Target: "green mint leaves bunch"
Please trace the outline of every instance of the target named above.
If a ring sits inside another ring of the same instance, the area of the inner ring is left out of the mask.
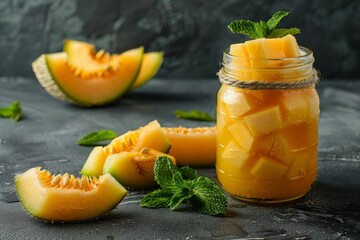
[[[10,104],[10,105],[6,107],[0,108],[0,117],[7,118],[9,118],[15,121],[19,121],[21,119],[22,115],[22,110],[21,105],[19,101],[15,101]]]
[[[212,215],[224,214],[227,209],[227,200],[223,191],[212,181],[208,178],[203,176],[198,176],[196,171],[188,166],[180,168],[176,167],[169,158],[165,156],[161,156],[156,161],[154,167],[155,180],[159,184],[161,188],[147,194],[141,201],[141,207],[152,208],[169,208],[173,210],[177,209],[182,203],[187,203],[195,210],[205,214]]]
[[[284,17],[288,16],[289,12],[283,11],[278,11],[267,21],[254,22],[249,20],[238,20],[231,22],[227,27],[234,33],[247,35],[253,39],[262,38],[280,38],[285,36],[289,34],[295,35],[300,33],[300,29],[294,27],[292,28],[275,28],[278,24]]]

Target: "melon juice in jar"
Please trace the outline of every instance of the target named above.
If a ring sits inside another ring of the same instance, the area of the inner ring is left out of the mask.
[[[309,191],[317,176],[317,155],[319,108],[319,99],[315,87],[317,79],[317,74],[313,67],[314,58],[312,51],[304,47],[299,47],[293,34],[297,33],[298,29],[293,28],[273,38],[266,36],[233,45],[223,53],[222,69],[218,73],[222,85],[218,93],[217,104],[217,152],[216,167],[217,177],[224,190],[234,197],[246,201],[267,203],[288,201],[299,198]],[[271,20],[286,16],[288,12],[277,12],[266,24],[272,24]],[[239,20],[236,27],[233,23],[228,26],[234,32],[240,31],[236,28],[242,24]]]

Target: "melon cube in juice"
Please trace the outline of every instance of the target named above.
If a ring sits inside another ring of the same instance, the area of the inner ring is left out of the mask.
[[[280,102],[284,113],[285,115],[285,120],[288,126],[289,125],[300,123],[306,121],[308,117],[308,109],[309,109],[307,100],[306,100],[302,91],[293,90],[283,94],[279,99]]]
[[[272,159],[272,158],[265,156],[261,156],[257,161],[251,170],[251,174],[258,179],[263,180],[277,180],[282,178],[286,172],[287,170],[287,166]]]
[[[223,162],[225,162],[235,170],[239,170],[244,166],[246,162],[249,157],[249,153],[248,152],[244,152],[234,141],[231,141],[225,148],[221,156],[221,157],[223,160]]]
[[[229,126],[228,129],[232,136],[235,140],[237,144],[243,151],[248,152],[252,147],[254,141],[254,137],[251,134],[249,130],[242,121],[236,121],[236,122]]]
[[[244,119],[251,132],[253,136],[259,136],[273,132],[278,130],[284,127],[284,125],[281,114],[279,105],[276,105],[263,110],[244,117]]]
[[[236,91],[231,91],[225,94],[223,99],[224,105],[231,118],[232,117],[237,118],[249,111],[252,107],[251,106],[251,100],[247,97],[240,91],[238,91],[234,90]]]
[[[291,165],[294,157],[294,151],[293,147],[286,137],[282,134],[280,133],[274,133],[276,134],[271,134],[263,137],[259,140],[259,144],[260,144],[263,151],[269,155],[273,156],[274,157],[285,164],[286,165]]]
[[[295,178],[300,178],[306,176],[307,172],[307,168],[309,156],[309,151],[307,150],[299,152],[293,155],[293,163],[289,170],[288,174],[288,178],[292,179]]]

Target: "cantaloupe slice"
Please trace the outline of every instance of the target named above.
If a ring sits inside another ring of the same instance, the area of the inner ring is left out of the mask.
[[[130,89],[130,91],[132,91],[146,84],[149,80],[153,78],[160,68],[163,62],[164,57],[164,53],[162,52],[147,52],[149,53],[145,53],[142,62],[139,73],[136,79],[132,85]]]
[[[103,105],[113,101],[120,97],[128,90],[135,79],[139,71],[144,51],[143,47],[129,50],[124,52],[118,56],[119,67],[115,69],[111,68],[105,71],[97,69],[97,71],[88,73],[83,69],[78,69],[69,66],[67,56],[65,52],[59,53],[41,55],[38,59],[33,62],[32,67],[39,82],[49,94],[58,99],[84,106],[90,106]],[[100,64],[100,69],[104,66]],[[76,61],[80,61],[78,58]]]
[[[81,174],[85,175],[94,176],[100,176],[103,171],[104,162],[109,155],[118,153],[126,151],[132,151],[134,152],[139,151],[143,148],[151,148],[157,150],[161,152],[168,153],[171,146],[170,142],[166,137],[158,121],[154,120],[146,125],[135,130],[129,131],[114,139],[108,145],[104,147],[100,146],[94,148],[88,157],[81,170]]]
[[[173,128],[163,128],[164,134],[171,144],[169,154],[175,157],[178,166],[184,166],[188,165],[194,168],[205,167],[210,167],[215,165],[216,157],[216,131],[215,127],[202,127],[194,128],[178,127]]]
[[[176,161],[174,157],[164,153],[157,151],[153,149],[144,148],[137,152],[123,152],[109,155],[106,160],[104,164],[103,171],[105,173],[109,173],[116,179],[124,186],[130,189],[141,190],[145,189],[154,188],[156,184],[154,177],[154,165],[159,156],[165,156],[171,159],[174,165],[176,165]]]
[[[86,177],[76,178],[72,175],[66,173],[62,175],[53,175],[49,172],[38,167],[29,169],[25,172],[15,176],[15,184],[18,197],[25,210],[29,212],[32,216],[51,222],[73,222],[88,221],[100,217],[116,207],[125,196],[128,191],[109,174],[102,175],[99,179]]]

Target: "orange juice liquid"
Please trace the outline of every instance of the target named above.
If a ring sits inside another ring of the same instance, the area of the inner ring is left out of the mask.
[[[283,202],[298,198],[302,196],[309,191],[317,176],[317,154],[318,136],[319,102],[318,95],[314,87],[301,89],[272,90],[253,90],[238,88],[223,84],[218,92],[217,113],[217,152],[216,169],[218,179],[225,191],[237,198],[248,201],[261,202]]]

